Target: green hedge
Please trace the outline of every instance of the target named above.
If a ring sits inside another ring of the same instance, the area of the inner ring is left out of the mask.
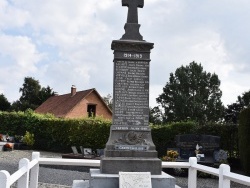
[[[56,118],[51,115],[41,115],[29,110],[25,112],[0,112],[0,133],[4,134],[8,133],[10,135],[24,135],[27,130],[35,135],[35,143],[34,148],[42,150],[67,152],[71,151],[70,145],[89,147],[95,149],[104,148],[109,136],[110,131],[111,121],[99,118],[73,119],[66,119]],[[237,135],[238,127],[234,125],[214,124],[211,123],[203,126],[199,126],[194,122],[178,122],[165,125],[151,125],[153,141],[160,156],[164,155],[167,148],[176,146],[174,141],[175,135],[182,134],[207,134],[219,136],[221,137],[221,147],[229,152],[231,157],[238,153]]]
[[[15,135],[24,135],[27,130],[35,135],[35,143],[34,148],[43,150],[54,151],[70,151],[70,146],[74,145],[79,146],[90,147],[95,149],[100,148],[104,148],[109,136],[111,121],[99,118],[91,119],[93,118],[79,119],[66,119],[56,118],[50,115],[42,115],[34,113],[31,111],[27,111],[25,112],[0,112],[0,133],[4,134]]]
[[[196,123],[192,122],[176,122],[178,123],[173,123],[165,125],[151,125],[152,131],[152,138],[158,152],[159,156],[161,156],[165,155],[167,148],[175,147],[175,135],[182,134],[188,134],[195,133],[195,129],[197,125]]]
[[[231,123],[225,124],[221,123],[215,124],[217,123],[207,123],[207,124],[202,126],[198,126],[195,132],[197,134],[208,134],[216,136],[220,136],[221,140],[220,143],[220,147],[228,152],[230,158],[239,158],[238,136],[238,125],[234,124],[229,124]]]
[[[244,110],[240,113],[239,124],[239,141],[240,155],[240,159],[244,170],[247,176],[248,175],[249,177],[250,173],[250,149],[249,145],[250,141],[250,108]]]

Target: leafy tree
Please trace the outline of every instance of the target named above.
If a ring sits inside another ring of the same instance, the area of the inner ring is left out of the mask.
[[[39,81],[31,77],[26,77],[25,76],[23,85],[20,89],[19,92],[23,93],[22,94],[19,100],[15,101],[12,105],[12,109],[18,111],[24,111],[29,108],[34,110],[35,109],[51,96],[55,95],[54,94],[53,89],[48,86],[45,88],[40,85]]]
[[[26,101],[22,101],[22,102],[19,100],[17,100],[13,102],[11,106],[11,110],[16,111],[24,111],[29,108],[32,109],[34,109],[38,106],[30,104]]]
[[[238,116],[239,116],[241,109],[242,111],[242,107],[239,103],[235,102],[237,103],[233,103],[229,105],[227,105],[227,108],[225,110],[225,115],[224,117],[225,121],[229,123],[230,122],[236,124],[237,124],[238,120]]]
[[[106,95],[108,96],[104,96],[102,97],[104,101],[111,110],[112,110],[113,103],[113,99],[111,95],[111,94]]]
[[[150,108],[149,111],[149,122],[155,124],[155,125],[157,124],[161,124],[163,122],[162,117],[163,117],[162,113],[158,107],[153,107],[155,108]]]
[[[53,93],[53,89],[48,86],[46,88],[42,87],[40,91],[39,90],[38,99],[40,104],[39,105],[43,103],[45,101],[50,97],[56,94],[55,93],[54,91]]]
[[[239,104],[241,104],[242,105],[244,109],[250,107],[250,90],[247,92],[245,92],[241,95],[243,96],[238,96],[238,100]]]
[[[10,103],[7,99],[3,94],[0,94],[0,111],[8,111],[10,109],[11,105]]]
[[[41,89],[41,87],[38,80],[33,79],[35,78],[29,77],[25,77],[24,79],[23,88],[22,86],[19,90],[22,94],[20,98],[20,101],[23,102],[28,102],[28,104],[37,104],[39,103],[38,100],[39,93]]]
[[[203,71],[203,67],[195,62],[191,62],[187,67],[182,66],[176,69],[175,73],[170,73],[170,78],[163,89],[163,93],[159,95],[159,96],[156,100],[159,105],[159,107],[163,109],[163,116],[162,118],[164,122],[184,121],[189,120],[196,121],[200,123],[203,123],[207,121],[218,121],[223,115],[224,108],[221,101],[222,92],[219,88],[220,84],[220,81],[215,73],[212,74],[205,71]]]
[[[236,124],[238,123],[239,115],[242,110],[247,108],[250,107],[250,90],[247,92],[245,92],[241,95],[243,96],[238,96],[238,98],[236,102],[226,106],[228,107],[225,110],[225,117],[224,117],[226,122],[231,122]]]

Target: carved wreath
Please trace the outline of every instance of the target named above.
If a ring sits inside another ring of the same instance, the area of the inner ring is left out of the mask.
[[[122,144],[126,144],[124,143],[131,145],[136,145],[138,144],[143,145],[147,145],[147,143],[145,137],[146,137],[145,133],[138,133],[133,131],[129,131],[120,138],[117,140],[115,140],[116,145],[117,143]]]

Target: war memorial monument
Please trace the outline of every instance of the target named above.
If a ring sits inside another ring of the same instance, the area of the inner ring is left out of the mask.
[[[100,169],[90,169],[90,179],[86,187],[97,188],[118,188],[120,179],[120,187],[129,187],[134,188],[139,187],[150,188],[148,187],[159,188],[175,188],[175,179],[162,171],[161,161],[158,157],[151,135],[151,130],[149,126],[149,79],[150,57],[150,52],[155,44],[145,41],[139,31],[140,25],[138,22],[138,8],[143,8],[144,4],[144,0],[122,0],[122,6],[128,6],[127,22],[124,27],[125,33],[120,40],[116,40],[112,41],[111,49],[114,50],[113,97],[113,114],[112,125],[110,129],[110,135],[104,151],[104,155],[101,159]],[[137,183],[132,185],[130,181],[137,181]],[[126,183],[130,185],[125,185]]]

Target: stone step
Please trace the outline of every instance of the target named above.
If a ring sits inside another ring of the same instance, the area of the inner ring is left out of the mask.
[[[72,188],[89,188],[89,181],[87,180],[74,180],[73,183]]]
[[[54,184],[44,183],[38,182],[38,188],[71,188],[71,186],[64,185]],[[17,188],[17,183],[16,182],[10,187],[13,188]]]

